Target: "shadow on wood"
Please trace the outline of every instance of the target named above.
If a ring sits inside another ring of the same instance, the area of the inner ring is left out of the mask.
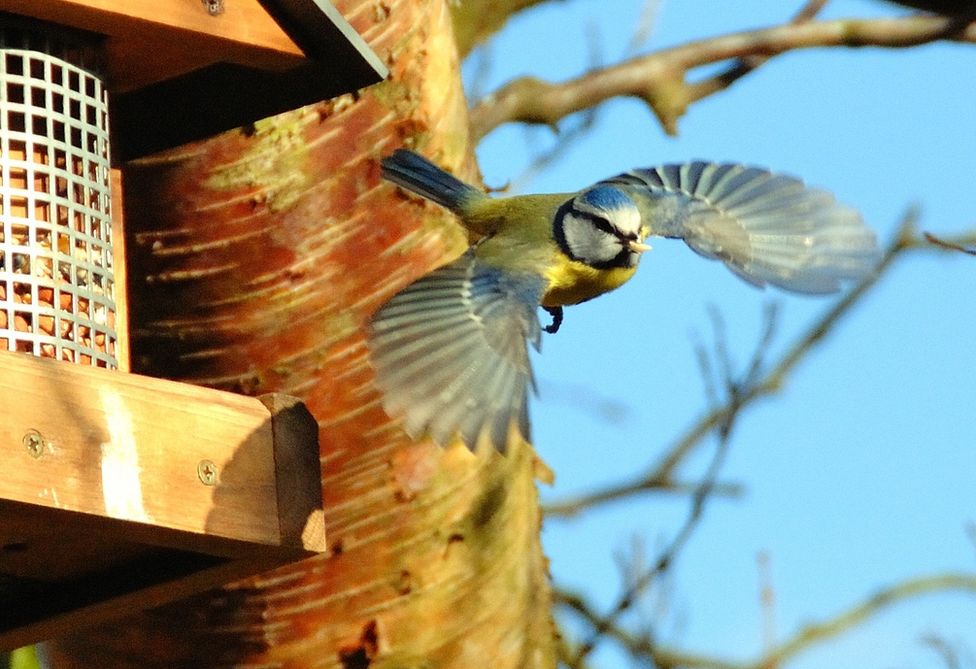
[[[0,649],[12,648],[171,601],[325,550],[317,425],[302,403],[285,395],[270,395],[257,399],[169,381],[65,364],[14,353],[0,353],[0,461],[7,465],[0,492]]]

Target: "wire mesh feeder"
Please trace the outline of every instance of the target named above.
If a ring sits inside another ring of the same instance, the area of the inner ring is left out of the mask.
[[[107,94],[96,72],[96,50],[67,36],[30,26],[10,25],[0,19],[0,348],[100,367],[117,368],[116,304],[113,265]]]

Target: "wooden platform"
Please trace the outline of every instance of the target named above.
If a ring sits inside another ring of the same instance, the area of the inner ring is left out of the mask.
[[[47,360],[0,351],[0,566],[0,649],[10,649],[173,600],[324,550],[325,542],[316,423],[300,401],[278,394],[257,399],[153,378]]]

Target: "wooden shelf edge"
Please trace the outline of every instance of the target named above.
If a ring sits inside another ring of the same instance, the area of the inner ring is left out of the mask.
[[[323,552],[327,550],[324,515],[321,493],[321,468],[318,448],[310,449],[309,444],[318,444],[318,424],[302,401],[289,395],[275,393],[263,395],[257,398],[268,410],[271,415],[277,488],[277,505],[279,525],[283,545],[299,547],[307,552]],[[317,501],[317,506],[310,508],[309,500]]]
[[[5,476],[0,479],[0,595],[6,608],[0,619],[0,650],[14,648],[173,601],[326,550],[317,423],[300,400],[279,393],[252,398],[181,383],[53,361],[16,353],[0,352],[0,462],[5,463]],[[208,471],[197,467],[207,459],[214,465],[211,486]]]
[[[68,364],[16,353],[0,352],[0,456],[9,471],[0,481],[0,499],[135,523],[133,529],[159,527],[161,545],[172,545],[172,536],[197,536],[192,551],[211,540],[221,555],[227,541],[282,549],[291,554],[324,550],[324,537],[317,425],[300,400],[279,395],[258,399],[171,381]]]

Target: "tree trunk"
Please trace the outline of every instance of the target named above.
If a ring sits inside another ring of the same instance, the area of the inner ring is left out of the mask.
[[[546,563],[539,544],[540,517],[534,479],[536,456],[529,445],[514,447],[508,455],[472,454],[461,446],[441,450],[427,441],[414,443],[382,411],[367,358],[363,328],[374,309],[406,283],[459,254],[467,241],[461,228],[443,211],[404,196],[380,180],[378,159],[400,145],[414,146],[471,178],[475,176],[457,54],[446,0],[344,0],[335,5],[391,67],[391,80],[362,92],[286,114],[128,167],[126,189],[134,370],[138,372],[252,394],[281,391],[301,396],[319,421],[329,553],[217,591],[47,644],[53,666],[62,667],[444,667],[550,667],[555,665]]]

